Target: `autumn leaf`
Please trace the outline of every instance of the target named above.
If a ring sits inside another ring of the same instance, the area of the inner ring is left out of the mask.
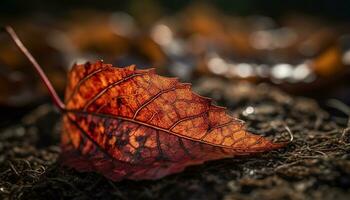
[[[208,161],[252,153],[262,152],[281,147],[284,144],[275,144],[264,138],[245,131],[243,122],[228,115],[224,108],[212,105],[210,99],[202,97],[192,92],[189,84],[179,83],[177,79],[163,77],[155,74],[153,69],[147,70],[138,70],[133,66],[118,68],[99,62],[94,64],[74,65],[68,76],[68,83],[65,102],[67,110],[63,118],[62,151],[64,163],[80,171],[98,171],[113,180],[130,179],[157,179],[166,175],[182,171],[186,166],[198,164]]]
[[[74,65],[68,76],[68,82],[66,90],[65,103],[61,101],[40,66],[20,41],[10,26],[5,28],[19,48],[27,57],[47,87],[55,104],[63,112],[63,130],[61,138],[62,153],[61,158],[64,164],[80,171],[96,171],[113,180],[131,179],[135,180],[148,179],[157,179],[167,175],[182,171],[185,167],[202,163],[206,161],[227,158],[239,155],[244,155],[262,152],[282,147],[287,143],[273,143],[263,137],[247,132],[242,121],[234,118],[227,114],[225,108],[212,105],[211,100],[193,93],[189,84],[180,83],[176,78],[168,78],[156,75],[154,69],[144,70],[138,70],[133,66],[119,68],[100,62],[94,64]]]

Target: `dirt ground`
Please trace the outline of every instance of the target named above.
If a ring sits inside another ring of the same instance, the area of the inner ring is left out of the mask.
[[[79,173],[73,170],[60,166],[59,155],[60,114],[48,103],[36,108],[21,119],[0,131],[0,199],[158,199],[223,199],[227,200],[236,199],[350,199],[350,126],[347,118],[334,118],[320,108],[315,101],[305,98],[289,96],[278,90],[266,85],[255,86],[242,83],[229,83],[216,79],[205,78],[194,84],[194,89],[204,95],[211,97],[216,100],[217,104],[228,107],[233,114],[246,121],[250,131],[280,140],[287,140],[292,134],[293,140],[286,148],[250,157],[244,157],[213,161],[202,165],[189,167],[184,172],[166,177],[155,181],[131,181],[113,182],[96,173]]]

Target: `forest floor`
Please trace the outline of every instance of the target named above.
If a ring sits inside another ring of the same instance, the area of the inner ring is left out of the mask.
[[[316,102],[307,98],[290,96],[276,89],[266,85],[255,86],[242,83],[229,83],[214,79],[204,79],[194,84],[194,89],[203,95],[214,98],[219,105],[228,107],[233,114],[247,122],[247,127],[254,133],[281,140],[286,140],[292,135],[294,140],[285,148],[258,155],[213,161],[201,165],[188,167],[185,171],[154,181],[129,181],[113,182],[96,173],[81,173],[61,166],[59,159],[60,150],[59,146],[60,136],[60,114],[49,104],[44,104],[30,112],[20,120],[0,130],[0,199],[153,199],[226,199],[335,199],[339,200],[350,199],[350,128],[348,119],[336,120],[326,112],[320,108]]]

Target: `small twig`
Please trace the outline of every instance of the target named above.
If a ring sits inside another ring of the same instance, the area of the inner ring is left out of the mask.
[[[335,99],[330,99],[328,102],[328,104],[329,106],[334,108],[342,112],[348,116],[348,121],[347,126],[350,126],[350,107],[344,103],[339,100]]]
[[[289,143],[293,141],[294,140],[294,136],[292,132],[288,126],[286,125],[284,125],[285,130],[286,129],[290,136],[290,140]]]
[[[327,154],[321,151],[312,149],[308,146],[307,145],[307,150],[315,152],[321,154],[325,157],[327,158],[329,156]]]
[[[14,170],[14,172],[18,177],[19,175],[19,174],[16,169],[12,163],[13,162],[9,162],[9,165],[12,170],[13,172]]]
[[[302,161],[298,160],[287,164],[284,164],[279,166],[274,169],[276,171],[278,171],[285,168],[292,166],[296,164],[298,164]]]
[[[348,128],[343,129],[341,136],[342,141],[343,140],[348,132],[350,132],[350,126],[346,127]]]
[[[15,32],[12,27],[8,26],[7,25],[4,29],[9,35],[19,49],[31,63],[32,65],[35,69],[46,86],[54,103],[61,111],[65,111],[65,105],[61,100],[53,87],[51,83],[42,69],[42,68],[21,41],[18,36]]]
[[[345,104],[339,100],[337,99],[330,99],[327,104],[331,107],[338,109],[340,111],[341,111],[347,115],[350,116],[350,107]]]
[[[299,158],[312,159],[316,159],[325,158],[320,156],[315,156],[301,155],[297,155],[295,156]]]
[[[13,170],[10,169],[8,169],[0,173],[0,177],[1,176]]]

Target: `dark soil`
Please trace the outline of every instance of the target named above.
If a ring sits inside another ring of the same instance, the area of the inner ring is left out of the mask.
[[[288,139],[289,135],[293,135],[293,140],[286,148],[250,157],[244,157],[213,161],[202,165],[189,167],[184,172],[166,177],[155,181],[131,181],[113,182],[96,173],[79,173],[73,170],[60,166],[59,155],[60,114],[49,104],[40,106],[9,127],[4,128],[0,133],[0,199],[7,199],[178,199],[313,199],[350,199],[350,127],[347,119],[332,118],[329,114],[321,109],[315,101],[306,98],[292,97],[266,85],[254,86],[242,83],[229,83],[219,80],[206,78],[196,83],[194,88],[202,94],[214,98],[219,105],[226,106],[237,116],[246,121],[249,128],[256,133],[282,140]]]

